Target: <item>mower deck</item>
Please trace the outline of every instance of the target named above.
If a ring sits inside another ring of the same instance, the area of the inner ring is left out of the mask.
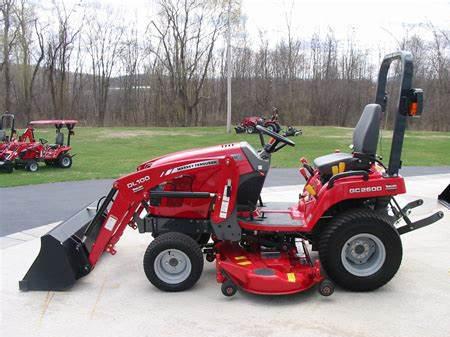
[[[266,295],[279,295],[297,293],[308,289],[321,282],[324,278],[321,274],[319,261],[313,264],[307,256],[297,256],[295,252],[262,251],[248,252],[236,244],[224,243],[220,245],[220,254],[216,254],[217,274],[218,282],[222,283],[224,279],[229,279],[239,288],[250,293]]]

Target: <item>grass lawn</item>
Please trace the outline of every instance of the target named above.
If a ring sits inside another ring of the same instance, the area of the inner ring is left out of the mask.
[[[96,128],[80,127],[75,129],[76,134],[72,139],[72,153],[76,154],[72,168],[65,170],[57,168],[50,168],[41,163],[40,170],[36,173],[31,173],[22,169],[16,170],[11,174],[0,173],[0,187],[77,180],[108,178],[115,178],[134,171],[139,163],[154,157],[180,150],[223,143],[236,142],[244,140],[256,147],[260,147],[258,135],[234,134],[226,134],[223,127],[187,128]],[[296,143],[296,147],[286,147],[272,156],[272,167],[299,167],[299,158],[304,156],[310,160],[318,156],[330,153],[336,149],[340,149],[344,152],[348,150],[348,146],[351,142],[352,132],[351,128],[325,127],[303,127],[303,135],[293,138]],[[407,131],[403,151],[403,166],[437,166],[450,165],[450,133]],[[54,128],[50,129],[40,129],[36,131],[36,138],[47,138],[50,143],[54,142]],[[382,147],[386,165],[388,160],[391,134],[385,133],[383,138]]]

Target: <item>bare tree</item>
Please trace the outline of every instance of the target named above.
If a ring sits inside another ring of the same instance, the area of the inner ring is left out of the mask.
[[[16,31],[12,25],[13,15],[15,9],[16,1],[14,0],[2,0],[0,8],[0,12],[2,13],[3,29],[3,37],[2,41],[3,47],[3,61],[1,65],[2,72],[4,73],[5,96],[4,103],[4,107],[6,111],[11,111],[11,77],[10,73],[11,61],[10,59],[12,51],[16,36]]]
[[[67,107],[66,99],[68,91],[68,78],[70,67],[70,60],[71,54],[75,40],[80,32],[81,27],[71,28],[71,19],[77,9],[77,5],[67,10],[63,0],[59,3],[54,3],[55,9],[57,16],[57,31],[50,33],[47,44],[46,67],[51,96],[51,100],[54,112],[56,118],[64,118]]]
[[[24,116],[27,120],[31,120],[31,114],[34,83],[45,55],[44,44],[44,39],[42,29],[39,25],[33,9],[25,0],[21,0],[15,12],[18,27],[17,40],[17,55],[19,78],[20,80],[19,105],[24,114]]]
[[[113,17],[111,9],[108,9],[108,14],[103,17],[96,15],[92,16],[89,20],[87,43],[88,52],[91,60],[92,83],[95,109],[97,113],[97,122],[99,126],[103,126],[105,122],[110,84],[111,77],[116,69],[117,62],[121,52],[122,46],[122,38],[124,31],[124,27],[116,23],[121,22],[121,17]]]
[[[161,9],[158,23],[154,22],[152,24],[162,48],[161,54],[154,49],[154,54],[164,68],[169,80],[168,88],[173,99],[173,113],[177,114],[181,110],[181,123],[186,126],[194,124],[197,119],[194,113],[201,99],[201,94],[208,72],[213,55],[214,48],[217,40],[225,26],[225,4],[217,1],[197,0],[160,0]]]

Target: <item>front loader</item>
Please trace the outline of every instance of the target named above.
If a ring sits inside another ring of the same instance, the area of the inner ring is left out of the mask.
[[[273,154],[287,146],[296,145],[292,140],[258,125],[262,149],[256,151],[247,141],[179,152],[153,159],[141,164],[135,172],[116,180],[107,196],[89,205],[41,238],[41,252],[19,285],[21,290],[64,290],[73,285],[77,279],[90,273],[104,252],[116,255],[116,245],[127,226],[144,233],[150,231],[155,239],[149,245],[144,256],[144,272],[153,285],[164,291],[182,291],[192,287],[202,274],[205,254],[207,262],[215,262],[217,279],[225,296],[232,296],[239,290],[259,294],[290,294],[307,290],[317,285],[321,295],[328,296],[334,292],[334,283],[353,291],[367,291],[379,288],[391,280],[399,269],[402,257],[401,235],[437,221],[444,215],[441,211],[413,223],[407,215],[409,210],[422,204],[421,199],[401,207],[394,197],[406,193],[404,180],[399,174],[404,134],[408,118],[421,116],[422,108],[422,91],[412,87],[413,65],[411,55],[404,51],[385,56],[380,69],[375,103],[366,106],[353,133],[353,153],[334,153],[316,158],[311,164],[304,158],[299,172],[307,182],[298,199],[287,205],[263,203],[260,196]],[[389,67],[396,60],[400,61],[403,71],[398,109],[396,113],[389,165],[385,167],[376,153],[382,116],[387,106],[386,84]],[[314,260],[310,254],[310,248],[319,252],[319,259]],[[263,134],[272,137],[266,144]]]

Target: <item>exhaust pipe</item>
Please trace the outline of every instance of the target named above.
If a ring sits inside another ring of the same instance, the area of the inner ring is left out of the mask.
[[[64,290],[70,287],[80,278],[88,274],[92,268],[88,258],[89,256],[89,251],[82,239],[84,236],[85,230],[97,213],[96,207],[97,201],[92,203],[41,237],[41,246],[40,251],[34,262],[24,277],[19,283],[19,289],[23,291],[34,290],[52,290],[59,291]]]

